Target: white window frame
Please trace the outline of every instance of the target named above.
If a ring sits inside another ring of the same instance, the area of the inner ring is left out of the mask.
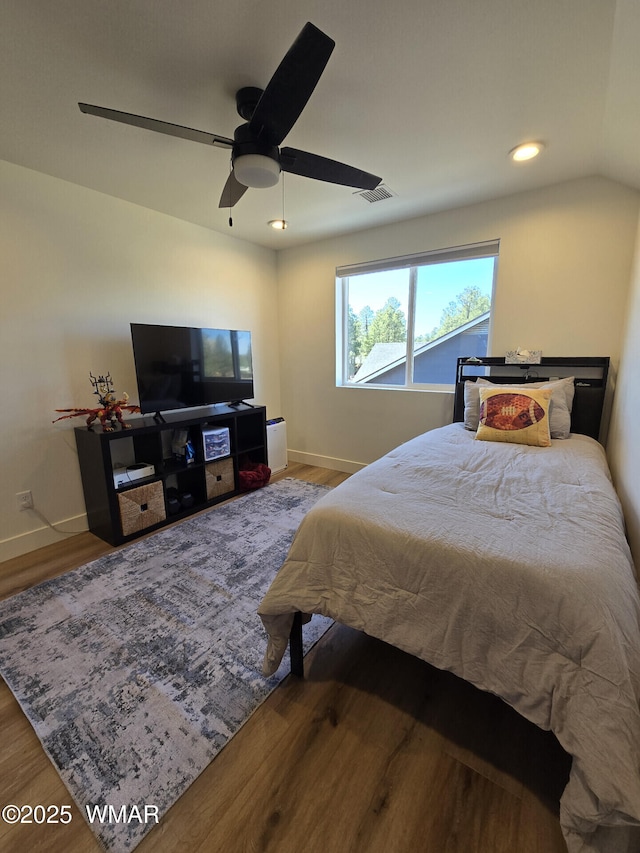
[[[336,387],[406,391],[454,391],[453,384],[433,384],[417,383],[413,382],[414,360],[414,340],[416,287],[418,268],[426,265],[493,257],[494,264],[487,349],[489,353],[493,326],[493,309],[496,284],[500,239],[493,239],[488,241],[368,262],[336,267]],[[405,384],[356,383],[348,379],[348,330],[349,308],[349,278],[365,273],[390,271],[409,267],[410,271],[407,316],[407,346],[405,360]]]

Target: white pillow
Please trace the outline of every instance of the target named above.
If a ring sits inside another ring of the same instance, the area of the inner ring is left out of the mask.
[[[568,438],[571,430],[571,414],[575,392],[574,377],[569,377],[558,380],[524,383],[520,385],[508,386],[514,389],[548,389],[552,390],[550,410],[550,428],[551,438],[562,439]],[[476,431],[479,423],[479,410],[480,404],[479,387],[495,384],[488,380],[479,377],[476,381],[467,380],[464,386],[464,418],[463,422],[466,429]],[[499,385],[500,377],[497,377]]]

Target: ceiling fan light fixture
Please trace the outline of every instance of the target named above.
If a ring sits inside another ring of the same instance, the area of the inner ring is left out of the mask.
[[[245,154],[235,158],[233,166],[237,181],[247,187],[256,188],[265,188],[274,186],[278,183],[280,174],[280,167],[278,162],[267,156],[259,154]]]
[[[515,162],[524,162],[532,159],[539,155],[545,146],[544,143],[537,141],[530,141],[519,145],[512,149],[509,153],[510,158]]]

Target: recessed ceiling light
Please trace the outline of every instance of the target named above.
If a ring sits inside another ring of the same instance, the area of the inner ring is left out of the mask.
[[[288,222],[283,219],[276,219],[274,220],[270,220],[268,223],[271,227],[277,230],[285,230],[288,226]]]
[[[516,162],[521,162],[529,160],[538,156],[544,147],[544,143],[535,141],[537,142],[527,142],[519,145],[510,151],[509,155],[512,160]]]

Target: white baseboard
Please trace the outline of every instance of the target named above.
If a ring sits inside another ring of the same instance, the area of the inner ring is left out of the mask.
[[[365,463],[361,463],[330,457],[288,449],[288,459],[292,461],[338,471],[349,473],[354,473],[367,466]]]
[[[36,530],[8,538],[0,542],[0,562],[8,560],[31,552],[48,545],[54,544],[88,529],[86,515],[82,514],[77,516],[59,521],[55,523],[56,528],[61,527],[69,527],[70,531],[66,532],[44,525]]]

